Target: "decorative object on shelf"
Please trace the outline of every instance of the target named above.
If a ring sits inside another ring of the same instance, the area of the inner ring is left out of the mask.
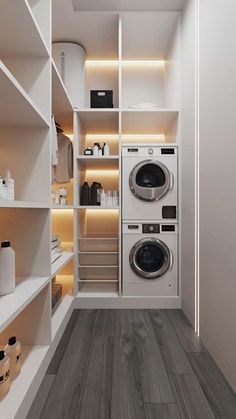
[[[84,155],[88,156],[92,156],[93,154],[93,149],[91,147],[87,147],[84,151]]]
[[[62,285],[58,283],[55,283],[56,278],[53,278],[52,281],[52,298],[51,302],[52,314],[53,314],[62,298]]]
[[[61,205],[67,205],[67,198],[68,192],[66,187],[62,187],[55,191],[53,191],[51,192],[52,204]]]
[[[95,157],[98,156],[98,152],[100,145],[99,147],[99,143],[94,143],[93,148],[93,154]]]
[[[0,400],[1,400],[5,397],[9,390],[10,386],[10,360],[8,356],[4,351],[0,351]]]
[[[104,142],[104,144],[102,148],[102,155],[107,156],[109,156],[110,152],[110,149],[108,144]]]
[[[90,107],[93,108],[113,108],[113,91],[111,90],[91,90],[90,93]]]
[[[14,199],[14,180],[12,179],[10,170],[9,169],[6,171],[6,175],[5,178],[0,177],[0,199],[9,200],[13,201]]]
[[[11,247],[10,241],[4,241],[1,243],[0,254],[0,295],[6,295],[14,292],[15,288],[15,253],[13,249]]]
[[[51,263],[53,263],[58,259],[60,258],[62,254],[62,250],[60,245],[61,243],[60,237],[57,235],[53,235],[51,241]]]
[[[59,73],[68,93],[73,106],[76,108],[85,108],[85,69],[86,53],[84,49],[81,45],[75,43],[67,42],[58,42],[52,44],[52,52],[53,58]]]
[[[8,356],[10,360],[10,375],[11,379],[16,377],[20,372],[21,368],[21,343],[17,340],[15,336],[13,336],[9,338],[8,343],[5,347],[5,352]]]

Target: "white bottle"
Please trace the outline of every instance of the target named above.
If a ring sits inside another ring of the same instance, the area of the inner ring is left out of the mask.
[[[0,199],[3,199],[2,194],[3,196],[3,180],[1,176],[0,177]]]
[[[102,154],[102,149],[100,147],[98,150],[98,154],[101,158]]]
[[[104,190],[105,189],[102,189],[100,197],[101,199],[101,206],[104,207],[106,206],[106,194]]]
[[[14,181],[11,177],[10,169],[6,171],[6,176],[5,180],[7,188],[7,199],[10,200],[14,200]]]
[[[10,383],[10,360],[8,356],[6,355],[4,351],[0,351],[0,400],[2,400],[8,392],[9,391]]]
[[[111,191],[107,191],[106,196],[106,206],[108,207],[112,207],[113,204],[112,193]]]
[[[9,338],[8,343],[5,347],[5,352],[8,356],[10,360],[10,371],[11,377],[15,378],[19,373],[21,369],[21,342],[17,341],[15,336],[13,336]]]
[[[2,199],[6,200],[8,199],[7,188],[5,180],[3,180],[2,191]]]
[[[15,253],[13,249],[11,248],[10,243],[9,241],[5,241],[1,243],[0,254],[0,295],[6,295],[11,293],[14,292],[15,288]]]
[[[116,207],[119,205],[118,192],[119,191],[113,191],[112,202],[113,202],[113,206]]]
[[[104,142],[103,151],[104,156],[109,156],[110,152],[109,145],[105,143]]]
[[[93,156],[98,156],[98,146],[96,142],[93,147]]]

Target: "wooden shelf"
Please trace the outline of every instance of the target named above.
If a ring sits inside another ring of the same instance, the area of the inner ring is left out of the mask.
[[[1,60],[0,62],[0,89],[1,93],[0,98],[0,122],[1,128],[6,128],[15,126],[20,127],[37,127],[41,128],[50,127],[50,124],[45,117],[31,99],[14,77],[6,67]],[[12,32],[12,26],[11,29]]]
[[[1,57],[23,57],[27,58],[32,57],[49,57],[50,54],[46,45],[43,37],[27,0],[16,1],[2,0],[1,3],[1,8],[0,21],[1,33],[5,35],[0,37],[0,53]],[[14,27],[12,23],[14,19]]]
[[[18,412],[23,405],[25,398],[25,396],[33,382],[37,381],[38,372],[40,368],[49,349],[49,346],[43,346],[39,345],[31,346],[24,345],[22,348],[22,367],[20,373],[11,384],[9,392],[0,403],[0,417],[3,419],[12,419],[18,417],[26,417],[22,413],[18,415]],[[24,407],[22,410],[24,411]]]
[[[59,258],[52,264],[51,269],[51,278],[52,278],[69,262],[73,257],[74,256],[73,252],[63,252]]]
[[[49,205],[46,203],[35,202],[25,201],[15,201],[4,200],[0,199],[0,208],[42,208],[49,209]]]
[[[1,314],[0,321],[0,333],[9,325],[40,292],[50,281],[50,277],[28,277],[24,279],[17,283],[14,293],[5,296],[1,296],[0,299]]]
[[[56,122],[60,124],[64,131],[68,133],[73,133],[73,106],[67,92],[63,82],[52,58],[52,111]]]

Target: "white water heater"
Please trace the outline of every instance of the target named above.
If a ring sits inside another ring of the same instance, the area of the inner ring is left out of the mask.
[[[58,42],[52,44],[52,53],[53,59],[59,72],[67,91],[71,101],[74,108],[85,108],[85,69],[86,53],[82,46],[75,43]]]

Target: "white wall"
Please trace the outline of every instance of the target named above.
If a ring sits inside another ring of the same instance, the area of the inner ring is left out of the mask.
[[[200,335],[209,350],[218,363],[229,382],[236,392],[236,243],[236,143],[235,139],[236,127],[236,46],[235,27],[236,5],[235,0],[224,2],[220,0],[199,0],[200,4],[200,94]]]
[[[195,321],[195,13],[194,0],[190,0],[182,15],[182,89],[181,122],[181,164],[180,171],[181,179],[180,183],[181,189],[181,212],[180,216],[181,224],[181,276],[182,298],[182,306],[185,313],[193,325]]]

